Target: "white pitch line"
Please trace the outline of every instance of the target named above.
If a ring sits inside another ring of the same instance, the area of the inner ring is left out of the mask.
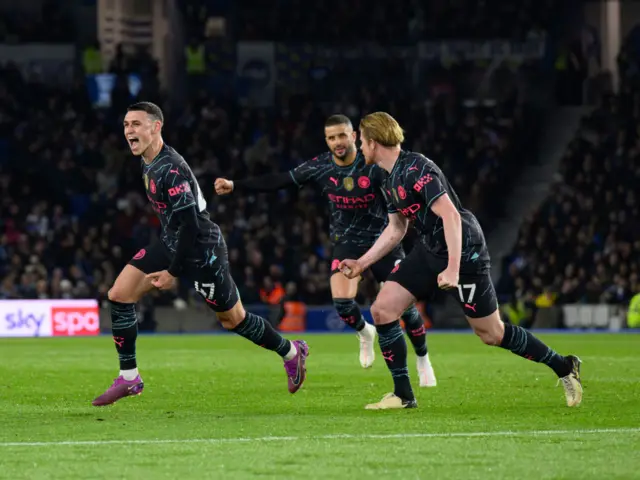
[[[629,434],[640,433],[640,428],[609,428],[607,429],[548,430],[512,431],[461,432],[441,433],[417,433],[395,434],[333,434],[314,436],[277,436],[255,437],[225,438],[166,439],[116,440],[59,441],[41,442],[0,442],[0,447],[34,447],[57,446],[94,446],[103,445],[160,444],[191,444],[195,443],[212,444],[261,442],[283,442],[345,439],[399,439],[422,438],[463,438],[486,437],[519,436],[587,435],[600,434]]]

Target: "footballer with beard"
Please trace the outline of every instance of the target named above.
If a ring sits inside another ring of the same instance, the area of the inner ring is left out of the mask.
[[[330,284],[333,303],[339,315],[346,324],[357,332],[360,344],[359,360],[362,368],[369,368],[373,364],[375,342],[377,335],[376,328],[365,320],[355,299],[361,277],[348,279],[339,269],[340,261],[350,258],[359,258],[374,244],[389,223],[405,224],[401,219],[401,214],[386,200],[382,188],[387,174],[375,165],[367,165],[361,151],[356,148],[356,133],[348,116],[338,114],[328,117],[324,126],[325,140],[329,150],[289,171],[240,180],[230,180],[219,177],[215,182],[215,191],[222,196],[236,191],[245,192],[266,192],[294,186],[301,187],[307,184],[314,184],[319,187],[330,206],[330,237],[332,244],[332,256]],[[417,356],[417,367],[420,387],[436,387],[436,378],[428,355],[424,322],[415,306],[411,305],[400,315]],[[381,284],[405,256],[402,246],[398,245],[375,263],[369,266],[376,280]]]

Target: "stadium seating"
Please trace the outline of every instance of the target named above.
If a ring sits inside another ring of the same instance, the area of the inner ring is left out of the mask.
[[[46,85],[27,84],[17,71],[5,71],[2,104],[6,120],[3,124],[2,204],[3,238],[0,255],[8,261],[3,263],[1,297],[70,296],[103,295],[126,260],[155,235],[157,221],[146,203],[138,175],[138,162],[132,158],[121,140],[116,112],[95,113],[81,85],[67,93]],[[231,102],[217,105],[213,99],[197,99],[182,113],[167,112],[166,141],[185,153],[209,198],[212,217],[221,225],[230,247],[235,277],[248,300],[259,299],[259,290],[267,277],[283,283],[297,281],[299,297],[310,303],[323,303],[329,300],[327,277],[328,244],[325,202],[311,190],[281,192],[264,201],[264,196],[217,198],[212,195],[212,181],[218,176],[238,177],[288,169],[324,149],[321,121],[333,108],[351,108],[338,102],[323,112],[307,100],[271,117],[266,111],[240,110]],[[348,99],[355,105],[354,120],[373,109],[386,109],[404,119],[409,138],[407,147],[430,153],[448,172],[463,198],[480,213],[491,212],[492,199],[479,196],[478,191],[493,191],[518,157],[517,139],[526,126],[508,108],[453,109],[455,122],[439,122],[439,117],[428,118],[419,110],[402,110],[398,106],[411,103],[379,95],[374,104],[365,90],[361,96]],[[36,101],[46,95],[47,101]]]
[[[5,6],[0,6],[0,43],[8,43],[13,44],[25,41],[49,43],[75,42],[75,31],[71,10],[60,2],[53,0],[46,0],[41,2],[36,2],[27,8],[30,14],[18,9],[12,9]],[[39,10],[36,5],[40,6]]]
[[[164,97],[146,90],[151,83],[145,76],[141,98],[160,102],[166,113],[165,140],[184,154],[199,179],[214,220],[219,223],[228,242],[235,277],[246,303],[260,302],[260,289],[271,280],[290,286],[289,293],[310,304],[323,304],[330,300],[327,278],[329,249],[326,203],[311,189],[256,196],[218,198],[212,194],[215,177],[237,178],[290,169],[326,148],[321,129],[325,116],[341,111],[356,121],[370,111],[385,110],[397,117],[407,132],[405,148],[423,152],[440,164],[466,205],[475,211],[487,231],[500,213],[505,186],[528,158],[537,133],[534,113],[521,101],[519,75],[505,68],[508,82],[498,95],[476,101],[465,84],[475,84],[467,65],[428,65],[422,73],[420,93],[406,82],[413,76],[406,63],[388,58],[371,71],[337,63],[322,88],[279,92],[275,108],[251,108],[240,105],[233,94],[213,95],[193,88],[190,98],[178,108],[160,100]],[[125,89],[115,89],[111,108],[95,110],[81,81],[68,90],[26,79],[8,66],[0,74],[0,219],[0,288],[0,298],[105,296],[115,276],[132,255],[154,237],[159,223],[146,203],[137,163],[121,139],[120,116],[131,99]],[[252,21],[242,15],[264,15],[262,3],[246,0],[240,3],[200,0],[180,3],[186,27],[197,42],[206,41],[206,23],[211,16],[227,17],[239,38],[268,38],[272,40],[326,40],[326,29],[343,29],[356,39],[366,40],[371,33],[403,42],[424,38],[457,36],[458,30],[440,31],[441,22],[435,21],[471,8],[481,20],[485,11],[502,5],[491,0],[478,7],[471,1],[432,2],[426,11],[419,2],[403,1],[394,5],[394,16],[384,4],[372,9],[362,1],[344,15],[313,13],[317,20],[303,31],[295,30],[305,23],[281,15],[305,18],[307,7],[297,0],[281,0],[282,8],[272,8],[254,35],[237,28]],[[522,31],[547,26],[547,18],[537,17],[530,1],[522,16]],[[471,30],[469,25],[453,23],[475,37],[502,35],[500,30],[489,30],[484,19]],[[358,27],[369,13],[373,22],[385,22],[385,29]],[[217,59],[233,71],[235,60],[232,56]],[[365,285],[363,300],[372,300],[376,290]],[[272,32],[269,21],[292,27]],[[181,284],[180,296],[190,298],[188,284]],[[296,57],[295,43],[287,45],[289,57]],[[509,18],[509,7],[500,7],[502,18]],[[277,64],[295,68],[282,57]],[[330,8],[323,1],[317,8]]]
[[[558,16],[558,2],[548,1],[542,2],[526,1],[512,4],[498,0],[479,2],[468,0],[419,2],[414,0],[403,0],[390,3],[380,2],[373,6],[366,1],[347,2],[336,4],[329,2],[317,2],[312,9],[302,0],[279,0],[276,6],[255,0],[246,0],[239,3],[237,23],[239,38],[243,40],[260,40],[317,42],[328,44],[344,44],[363,41],[376,41],[393,44],[404,44],[423,39],[464,38],[524,38],[528,35],[542,35]]]
[[[504,296],[533,303],[540,298],[557,304],[576,303],[602,303],[626,305],[632,296],[640,291],[640,238],[638,186],[640,182],[640,138],[637,126],[640,119],[639,56],[634,44],[630,41],[623,47],[619,60],[621,83],[620,93],[615,96],[605,96],[599,106],[583,120],[580,130],[565,153],[557,181],[548,197],[532,217],[523,222],[517,243],[508,259],[497,291]]]

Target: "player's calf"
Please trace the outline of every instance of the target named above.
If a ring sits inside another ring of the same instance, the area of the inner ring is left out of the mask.
[[[365,321],[359,307],[353,298],[334,298],[333,301],[336,310],[343,321],[357,332],[360,345],[359,354],[359,360],[362,367],[367,368],[371,367],[375,358],[375,346],[376,332],[375,327]]]
[[[110,304],[113,339],[117,350],[120,364],[120,375],[127,381],[133,381],[138,375],[136,355],[136,343],[138,331],[136,304],[145,294],[154,288],[150,281],[146,279],[145,273],[135,266],[129,264],[125,266],[108,293],[108,299]]]
[[[420,387],[435,387],[437,383],[434,371],[429,358],[426,337],[426,330],[422,317],[414,304],[404,312],[401,318],[404,322],[406,332],[412,344],[417,357],[416,364]]]
[[[302,385],[306,377],[306,358],[308,354],[308,345],[302,340],[290,341],[283,337],[263,318],[245,310],[239,300],[229,312],[217,312],[218,317],[224,327],[249,340],[260,347],[273,351],[283,358],[284,364],[288,379],[288,388],[291,393],[295,393]]]
[[[347,325],[357,331],[361,331],[365,326],[366,322],[359,307],[353,298],[334,298],[333,301],[334,306],[338,314]]]
[[[484,318],[468,318],[469,322],[476,333],[485,344],[493,346],[498,346],[524,358],[535,362],[544,363],[554,370],[559,377],[564,377],[570,373],[572,366],[571,361],[558,354],[530,332],[521,327],[502,322],[497,311]]]
[[[123,303],[111,301],[112,334],[118,355],[120,366],[120,374],[127,380],[132,380],[137,376],[136,343],[138,331],[137,317],[134,303]]]
[[[261,347],[275,352],[286,360],[293,358],[296,352],[295,347],[291,342],[283,337],[263,318],[245,310],[240,301],[238,301],[235,306],[228,311],[224,312],[216,312],[218,318],[224,328],[237,334],[251,341],[255,344]]]
[[[150,281],[145,278],[145,273],[136,266],[129,264],[124,267],[108,293],[111,313],[112,334],[118,355],[120,370],[119,375],[111,386],[101,395],[92,401],[94,406],[101,406],[108,405],[126,396],[141,394],[144,387],[137,368],[136,349],[136,343],[138,331],[136,304],[146,293],[154,288]],[[138,261],[144,257],[136,258],[131,261]],[[146,257],[147,261],[152,255]]]
[[[371,311],[378,335],[378,339],[382,354],[393,379],[394,385],[394,394],[401,399],[407,401],[415,399],[411,386],[407,364],[407,348],[402,329],[397,314],[377,301],[371,306]]]
[[[405,329],[417,356],[422,357],[427,356],[428,350],[426,339],[426,331],[423,319],[414,304],[405,311],[401,317],[405,325]]]
[[[144,387],[142,380],[138,373],[136,357],[136,342],[138,331],[135,303],[122,303],[112,300],[115,295],[109,292],[111,306],[112,328],[113,339],[117,349],[120,367],[120,373],[113,383],[104,393],[93,400],[92,405],[97,406],[104,406],[109,405],[127,396],[141,394]]]
[[[498,346],[526,359],[546,365],[551,368],[562,381],[567,395],[567,405],[576,407],[582,400],[582,388],[579,377],[580,360],[573,356],[563,356],[557,353],[529,331],[521,327],[507,323],[501,321],[497,310],[490,315],[482,318],[467,318],[475,332],[486,345]]]

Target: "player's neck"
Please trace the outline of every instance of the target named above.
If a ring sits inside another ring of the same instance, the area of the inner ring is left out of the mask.
[[[379,147],[383,150],[377,152],[377,162],[378,166],[390,173],[393,169],[400,155],[401,150],[400,147]]]
[[[334,154],[333,159],[333,160],[338,166],[345,167],[350,165],[353,164],[357,156],[357,150],[354,150],[354,151],[350,153],[346,156],[344,160],[337,158]]]
[[[163,140],[160,136],[158,139],[153,140],[149,146],[142,155],[143,161],[148,165],[152,163],[154,159],[158,156],[164,144]]]

